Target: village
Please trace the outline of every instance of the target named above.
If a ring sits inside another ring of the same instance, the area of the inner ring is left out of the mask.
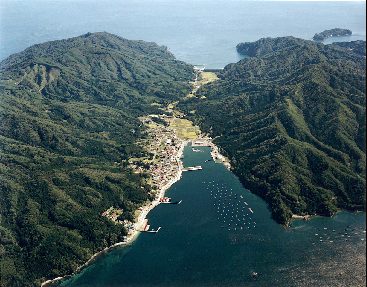
[[[182,163],[177,155],[182,152],[184,140],[178,137],[175,130],[170,125],[170,121],[173,117],[165,115],[149,115],[139,119],[147,128],[147,137],[139,143],[150,156],[150,158],[138,159],[129,159],[129,166],[137,173],[147,173],[149,176],[149,183],[153,193],[158,193],[164,186],[177,177],[178,172],[182,169]]]
[[[124,211],[117,208],[111,207],[101,214],[117,224],[123,224],[128,232],[128,237],[137,231],[146,231],[147,223],[144,216],[155,206],[161,203],[178,203],[172,202],[170,198],[164,197],[164,191],[175,182],[180,179],[183,168],[180,158],[183,152],[183,149],[189,138],[195,139],[198,134],[198,129],[190,126],[189,131],[182,132],[182,126],[188,126],[189,121],[182,120],[175,117],[176,116],[160,115],[149,115],[139,118],[146,129],[146,137],[138,142],[145,152],[146,157],[134,158],[128,160],[129,167],[136,173],[144,174],[147,178],[147,182],[151,188],[150,195],[156,199],[147,206],[138,208],[135,214],[135,221],[126,219],[120,222],[119,217]]]

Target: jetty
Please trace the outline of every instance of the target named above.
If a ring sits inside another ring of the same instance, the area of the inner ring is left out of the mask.
[[[194,147],[211,147],[211,145],[212,145],[208,139],[202,139],[200,140],[196,140],[191,142],[191,146]]]
[[[193,166],[195,167],[191,167],[183,168],[182,171],[193,171],[202,170],[202,166]]]
[[[158,229],[157,230],[151,229],[152,230],[148,230],[145,232],[152,233],[158,233],[161,228],[162,227],[158,227]]]
[[[172,199],[168,197],[163,197],[159,199],[159,203],[166,204],[181,204],[182,200],[178,201],[172,201]]]
[[[155,229],[150,229],[150,224],[149,226],[148,221],[149,220],[145,219],[141,229],[140,232],[156,233],[158,233],[161,228],[162,227],[158,227],[155,231]]]

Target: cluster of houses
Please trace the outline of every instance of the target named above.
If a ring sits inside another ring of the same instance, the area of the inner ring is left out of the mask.
[[[182,144],[182,140],[177,137],[175,131],[167,124],[158,123],[152,119],[158,118],[165,121],[165,116],[150,115],[143,118],[142,120],[145,125],[149,127],[148,130],[147,140],[144,145],[147,152],[153,155],[153,159],[144,166],[144,168],[138,168],[139,171],[148,173],[150,177],[153,190],[159,190],[177,175],[181,163],[177,157],[177,155]]]
[[[143,158],[129,159],[129,165],[136,173],[140,173],[146,175],[151,186],[153,195],[156,195],[156,193],[177,176],[181,163],[177,156],[183,141],[177,137],[175,132],[168,124],[164,124],[165,120],[165,116],[149,115],[140,119],[147,128],[147,135],[144,141],[139,142],[144,148],[148,156]],[[123,224],[128,231],[130,233],[134,231],[134,223],[126,219],[124,220],[119,220],[119,216],[123,214],[123,210],[113,207],[111,207],[103,212],[102,216],[106,217],[117,224]],[[137,212],[142,212],[142,207]],[[157,117],[160,121],[156,121]]]

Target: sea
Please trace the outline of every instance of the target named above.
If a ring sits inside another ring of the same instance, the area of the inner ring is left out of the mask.
[[[183,200],[180,205],[160,205],[149,213],[148,218],[152,228],[162,227],[158,233],[142,233],[132,245],[122,248],[117,248],[98,258],[95,262],[59,286],[127,286],[131,287],[160,286],[245,286],[364,286],[366,275],[365,265],[366,261],[366,214],[362,213],[339,212],[332,218],[316,217],[308,221],[298,220],[293,222],[289,228],[284,228],[273,221],[266,203],[243,187],[236,176],[221,164],[206,160],[210,158],[209,148],[200,148],[203,152],[193,152],[189,145],[184,152],[184,162],[185,166],[202,165],[204,170],[184,173],[182,178],[168,190],[167,195],[176,200]],[[213,0],[126,0],[122,1],[70,0],[0,0],[0,60],[23,50],[33,44],[76,36],[89,32],[106,31],[130,39],[152,41],[165,46],[180,60],[190,63],[218,69],[241,59],[235,48],[238,43],[258,40],[263,37],[293,36],[310,40],[314,34],[330,28],[348,28],[354,32],[351,37],[331,38],[324,42],[366,40],[366,2],[336,2]]]
[[[0,60],[14,53],[19,52],[31,45],[47,41],[77,36],[89,32],[105,31],[130,39],[152,41],[165,46],[179,59],[192,64],[203,64],[208,68],[221,68],[230,63],[237,62],[240,58],[235,48],[238,43],[257,40],[264,37],[293,36],[311,40],[313,35],[326,29],[337,28],[347,28],[353,31],[353,35],[345,38],[332,38],[327,42],[366,39],[366,1],[354,2],[312,2],[224,0],[85,0],[0,0]]]
[[[115,249],[100,257],[91,265],[58,286],[83,287],[121,286],[138,287],[158,286],[163,287],[205,286],[209,287],[294,286],[364,286],[365,275],[366,222],[364,213],[339,212],[333,218],[315,217],[308,221],[300,220],[293,221],[290,227],[286,228],[273,221],[266,203],[262,199],[243,188],[237,177],[220,163],[207,160],[211,159],[209,147],[200,147],[201,152],[194,152],[189,145],[184,150],[184,166],[202,165],[203,170],[184,172],[182,178],[165,193],[175,201],[183,200],[180,205],[161,204],[151,211],[148,216],[149,223],[153,229],[161,228],[158,233],[141,233],[135,242],[127,247]]]

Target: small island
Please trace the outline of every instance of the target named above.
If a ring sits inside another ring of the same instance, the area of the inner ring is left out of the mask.
[[[337,37],[348,36],[352,35],[352,31],[348,29],[334,28],[335,29],[326,30],[320,33],[316,33],[313,37],[313,40],[316,41],[323,41],[331,37]]]

